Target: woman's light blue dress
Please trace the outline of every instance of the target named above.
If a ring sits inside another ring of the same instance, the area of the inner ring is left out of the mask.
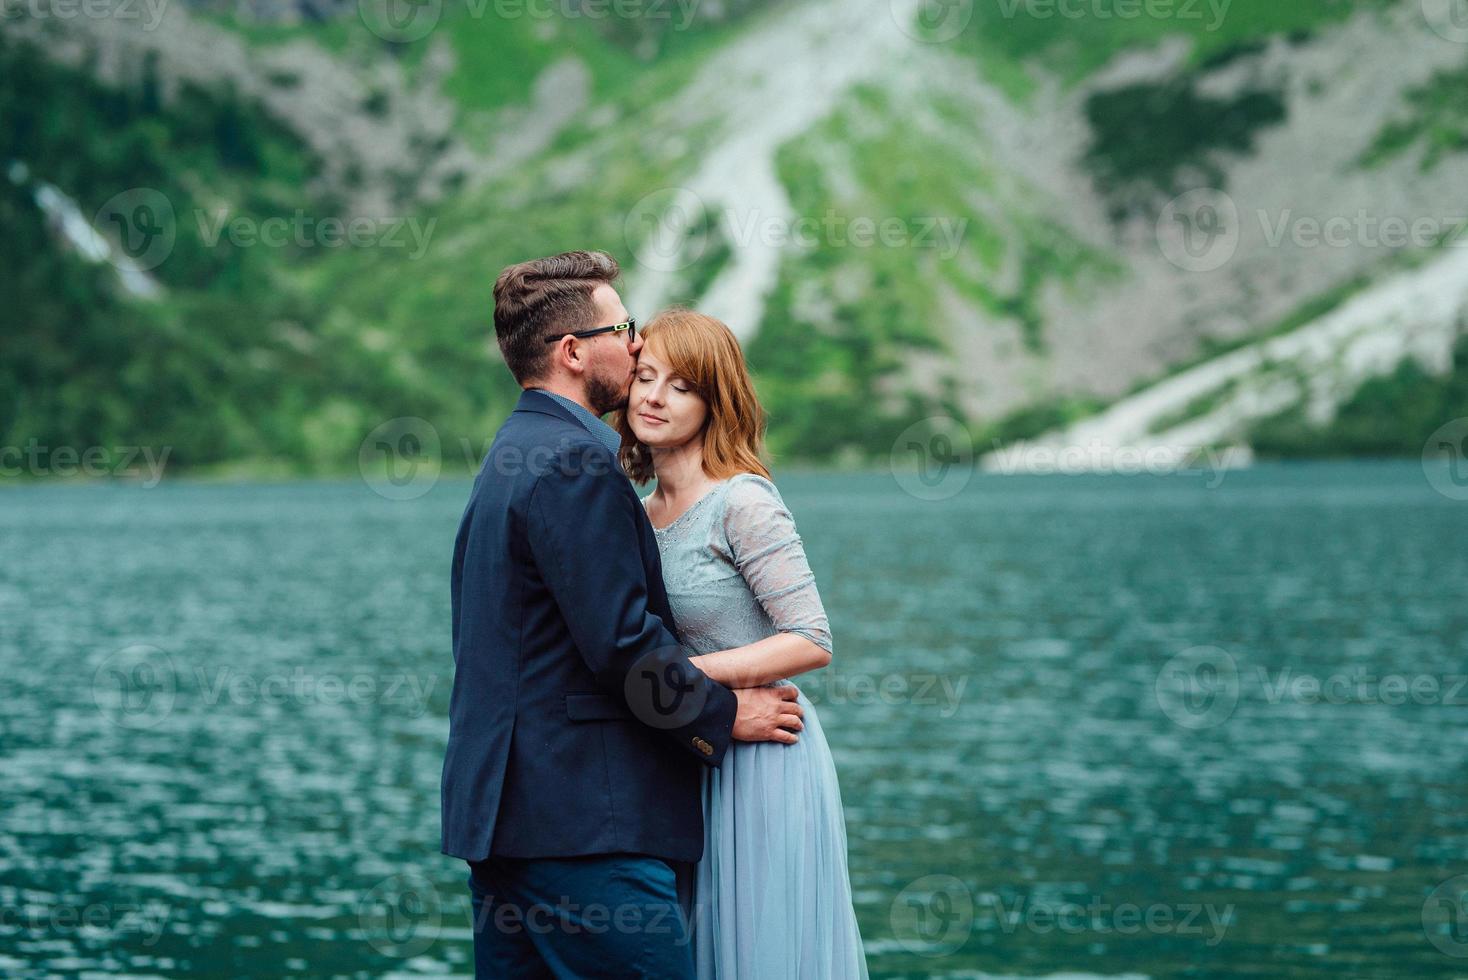
[[[698,980],[866,980],[868,973],[854,912],[847,868],[847,839],[836,770],[814,706],[801,694],[804,726],[797,744],[734,742],[719,767],[704,771],[705,850],[697,869],[692,941]],[[656,531],[670,604],[684,644],[696,655],[742,646],[781,632],[797,633],[831,651],[829,624],[792,518],[773,483],[755,474],[741,474],[718,484],[673,523]]]

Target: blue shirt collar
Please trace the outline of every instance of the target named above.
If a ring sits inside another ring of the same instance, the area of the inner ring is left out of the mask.
[[[605,445],[614,458],[620,453],[621,437],[617,431],[579,403],[554,392],[541,388],[532,389],[547,395],[569,410],[586,429]]]

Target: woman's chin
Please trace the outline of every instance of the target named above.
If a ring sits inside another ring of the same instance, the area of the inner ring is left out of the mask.
[[[636,427],[632,430],[642,444],[652,450],[656,450],[675,447],[678,443],[670,439],[656,427],[647,427],[639,431]]]

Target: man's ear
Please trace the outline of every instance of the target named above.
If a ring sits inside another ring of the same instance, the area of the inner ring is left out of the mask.
[[[566,371],[576,376],[584,373],[586,366],[585,352],[574,338],[564,337],[552,348],[550,357],[552,374],[558,371]]]

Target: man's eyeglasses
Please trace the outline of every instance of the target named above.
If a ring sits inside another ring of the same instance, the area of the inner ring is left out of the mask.
[[[566,336],[585,338],[605,333],[627,331],[628,335],[626,339],[629,345],[636,339],[636,320],[634,318],[622,323],[563,334],[545,339],[545,343],[552,344],[557,343]]]

